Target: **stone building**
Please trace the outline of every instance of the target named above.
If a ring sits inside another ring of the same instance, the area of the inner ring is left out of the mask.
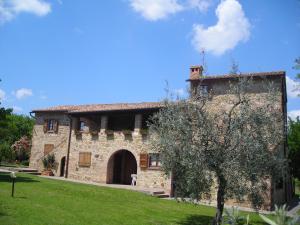
[[[153,152],[148,144],[147,119],[162,107],[162,103],[158,102],[146,103],[106,104],[60,106],[33,110],[36,121],[33,132],[30,167],[43,171],[42,160],[47,154],[54,153],[57,163],[54,176],[62,176],[73,179],[103,183],[129,185],[131,181],[131,174],[137,174],[137,186],[142,187],[163,189],[166,193],[171,193],[171,179],[165,176],[161,170],[159,154]],[[256,88],[250,91],[255,95],[265,94],[262,84],[267,81],[272,81],[281,93],[280,99],[278,99],[279,111],[286,119],[286,101],[285,72],[278,72],[256,73],[237,75],[202,76],[202,66],[191,66],[189,81],[192,89],[201,86],[202,91],[212,90],[216,96],[211,100],[217,106],[222,105],[222,99],[230,81],[240,76],[251,76],[256,84]],[[274,184],[270,189],[271,200],[268,204],[269,208],[276,203],[281,203],[289,201],[291,191],[289,182],[284,182],[279,186]],[[283,154],[287,154],[286,143],[282,147]],[[284,124],[281,129],[286,129]]]

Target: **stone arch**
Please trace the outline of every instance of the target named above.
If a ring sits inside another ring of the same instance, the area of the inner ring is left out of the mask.
[[[135,157],[133,153],[125,149],[121,149],[113,153],[110,157],[107,164],[107,174],[106,183],[111,184],[123,184],[127,185],[131,184],[131,174],[137,174],[137,162]]]

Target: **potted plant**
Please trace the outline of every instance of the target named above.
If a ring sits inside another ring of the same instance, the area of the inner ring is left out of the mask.
[[[42,162],[44,167],[44,172],[43,170],[42,175],[50,176],[54,176],[54,174],[52,170],[54,169],[55,165],[55,158],[54,154],[49,154],[43,158]]]

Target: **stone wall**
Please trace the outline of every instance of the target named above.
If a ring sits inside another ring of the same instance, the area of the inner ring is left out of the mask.
[[[69,168],[69,177],[74,179],[91,181],[103,183],[106,183],[107,179],[107,174],[112,171],[108,171],[108,162],[111,156],[116,152],[120,150],[128,150],[133,154],[137,162],[137,186],[151,188],[159,188],[167,190],[165,191],[170,191],[170,180],[166,178],[161,170],[155,170],[147,169],[141,170],[139,163],[140,163],[140,153],[151,153],[152,151],[147,144],[147,140],[145,140],[139,132],[133,132],[132,135],[125,135],[121,132],[116,132],[112,135],[108,135],[102,131],[97,135],[93,135],[87,132],[78,135],[77,136],[73,130],[71,140],[71,144]],[[91,165],[90,167],[81,167],[78,165],[79,159],[79,152],[92,152]]]
[[[44,144],[54,144],[54,150],[48,154],[54,153],[55,157],[57,163],[54,172],[55,175],[58,176],[60,175],[60,164],[62,157],[67,156],[67,150],[69,127],[69,119],[66,114],[58,113],[36,113],[35,118],[36,116],[36,122],[33,129],[32,144],[30,160],[30,167],[38,170],[43,172],[43,167],[42,160],[44,157]],[[53,119],[58,120],[58,133],[52,133],[44,132],[43,127],[45,119]]]

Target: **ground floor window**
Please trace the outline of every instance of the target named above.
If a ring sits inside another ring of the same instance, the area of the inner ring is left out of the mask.
[[[156,153],[150,153],[149,156],[149,167],[152,168],[156,168],[161,166],[160,154]]]
[[[78,165],[81,167],[90,167],[91,163],[91,152],[80,152],[79,155],[79,161]]]

